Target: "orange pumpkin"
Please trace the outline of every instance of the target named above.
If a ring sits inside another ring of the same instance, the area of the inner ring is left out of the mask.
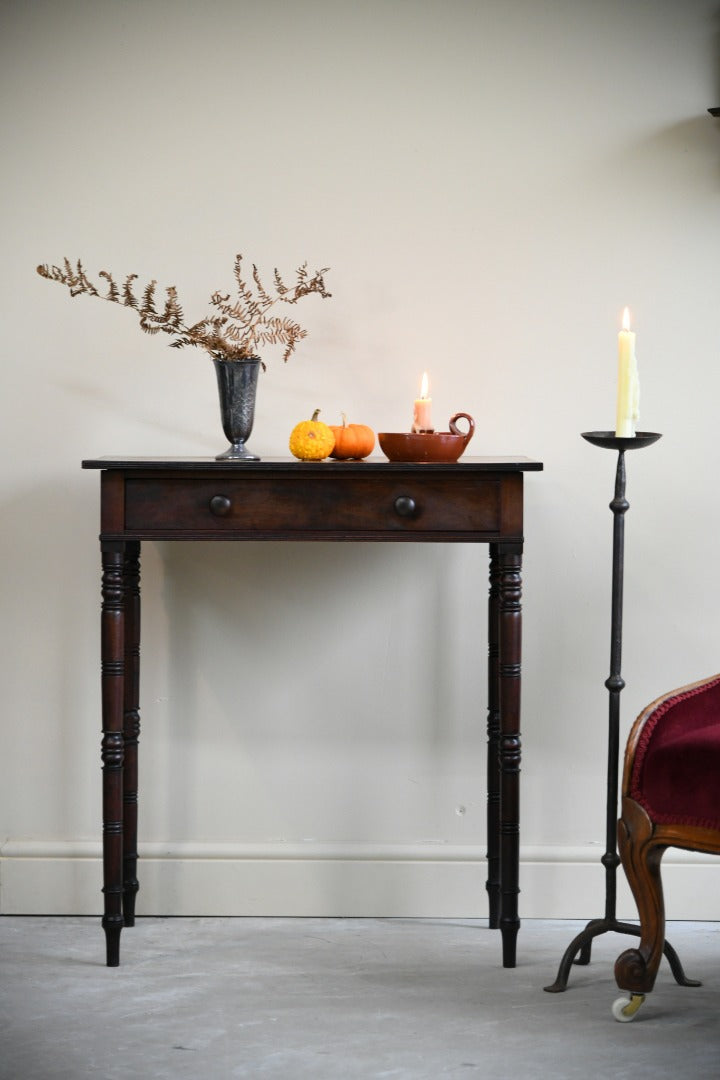
[[[369,426],[360,424],[348,424],[344,412],[342,416],[343,422],[342,426],[330,426],[335,438],[335,445],[330,455],[334,459],[362,459],[371,453],[375,444],[375,433]]]

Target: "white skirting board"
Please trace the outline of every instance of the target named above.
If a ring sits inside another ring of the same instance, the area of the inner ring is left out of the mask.
[[[487,915],[485,851],[473,847],[423,843],[392,846],[323,843],[251,845],[199,843],[140,845],[138,914],[154,915],[483,918]],[[7,841],[0,850],[0,914],[98,914],[102,909],[100,844],[36,841]],[[590,919],[604,915],[605,869],[600,865],[601,846],[579,847],[528,847],[521,850],[520,918]],[[667,918],[710,920],[720,918],[720,859],[670,849],[663,862]],[[636,919],[634,904],[620,867],[618,871],[618,918]]]

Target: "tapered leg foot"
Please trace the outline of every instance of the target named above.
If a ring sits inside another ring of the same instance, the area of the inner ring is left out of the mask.
[[[500,925],[500,896],[499,887],[488,882],[486,886],[488,895],[489,916],[489,920],[488,924],[490,929],[498,929]]]
[[[102,925],[105,932],[106,942],[106,966],[111,967],[118,967],[120,962],[119,955],[120,939],[121,931],[124,925],[124,921],[122,916],[103,917]]]
[[[135,927],[135,915],[136,899],[139,887],[137,880],[126,881],[123,896],[124,927]]]
[[[502,941],[502,947],[503,967],[508,968],[514,968],[516,965],[516,947],[519,928],[519,922],[510,924],[503,924],[502,919],[500,925]]]

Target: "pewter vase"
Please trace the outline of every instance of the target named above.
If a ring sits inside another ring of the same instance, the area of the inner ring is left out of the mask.
[[[231,445],[225,452],[216,456],[216,460],[241,461],[255,461],[260,459],[247,450],[245,443],[252,433],[258,376],[261,361],[259,356],[241,360],[222,360],[213,358],[217,377],[222,424],[223,430]]]

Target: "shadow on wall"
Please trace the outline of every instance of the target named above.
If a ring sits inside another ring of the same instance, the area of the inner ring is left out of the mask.
[[[310,781],[302,759],[347,760],[348,754],[399,770],[421,757],[428,774],[439,769],[471,727],[481,746],[484,742],[485,617],[486,553],[475,550],[454,559],[445,545],[251,542],[240,544],[159,544],[163,568],[162,607],[167,626],[168,686],[172,698],[170,747],[164,767],[173,776],[172,789],[185,793],[175,810],[186,820],[167,822],[169,833],[180,835],[197,824],[196,812],[202,814],[202,780],[196,752],[200,745],[211,754],[236,755],[250,769],[255,755],[262,761],[277,744],[280,755],[296,754],[298,792]],[[366,775],[344,795],[361,832],[365,804],[379,796]],[[465,647],[480,661],[470,666],[463,661]],[[467,557],[478,577],[467,581]],[[148,706],[141,703],[143,718],[148,717]]]
[[[715,72],[715,98],[710,107],[716,107],[720,108],[720,7],[717,7],[716,16],[717,27],[714,36],[714,50],[715,58],[714,62]]]
[[[657,129],[651,136],[634,140],[619,149],[616,154],[602,162],[594,163],[594,179],[600,192],[608,185],[608,179],[617,174],[616,170],[623,164],[627,169],[628,184],[634,176],[647,195],[662,199],[675,190],[675,185],[685,186],[690,179],[697,176],[697,170],[710,160],[716,160],[717,142],[708,136],[716,133],[712,131],[715,122],[704,113]],[[647,189],[646,180],[649,171],[656,180],[654,190]]]

